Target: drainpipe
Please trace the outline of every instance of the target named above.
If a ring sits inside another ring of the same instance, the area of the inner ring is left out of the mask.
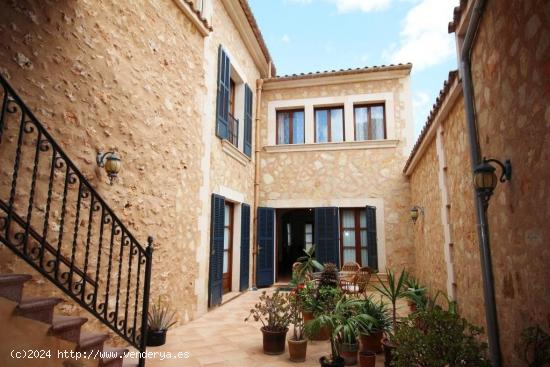
[[[264,81],[263,79],[258,79],[256,89],[256,102],[255,125],[254,161],[255,172],[254,181],[254,185],[253,226],[253,259],[252,290],[257,290],[256,281],[256,271],[257,261],[256,261],[258,249],[257,238],[257,212],[259,197],[260,164],[260,115],[261,107],[262,89]]]
[[[477,225],[480,248],[480,253],[482,273],[485,311],[490,358],[494,367],[501,367],[501,354],[494,284],[487,217],[486,208],[479,196],[475,193],[475,203],[477,215]],[[481,155],[476,124],[476,114],[474,102],[472,78],[471,73],[471,56],[473,45],[482,16],[486,0],[477,0],[473,6],[473,11],[469,21],[462,49],[460,63],[461,63],[462,81],[466,116],[470,146],[470,153],[472,172],[481,160]]]

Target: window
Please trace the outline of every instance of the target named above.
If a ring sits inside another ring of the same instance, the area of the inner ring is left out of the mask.
[[[276,137],[277,144],[303,144],[305,140],[304,114],[304,110],[285,110],[283,111],[277,111],[277,139]]]
[[[320,108],[315,110],[315,140],[317,143],[332,142],[340,142],[344,141],[344,111],[343,107],[338,107],[334,108]]]
[[[355,106],[354,108],[355,130],[355,141],[372,140],[380,140],[386,138],[385,113],[385,107],[382,103],[377,105]]]
[[[230,82],[230,91],[229,108],[229,112],[233,117],[235,114],[235,90],[236,88],[235,83],[233,79],[231,79]]]
[[[233,204],[225,201],[224,214],[224,233],[223,256],[223,293],[230,291],[231,287],[232,255],[233,223]]]
[[[365,208],[356,208],[352,209],[342,209],[340,218],[341,218],[340,228],[342,248],[341,252],[343,263],[350,262],[350,261],[359,263],[362,266],[367,266],[368,255],[367,254],[367,235],[366,212]]]
[[[310,249],[313,245],[313,224],[311,223],[306,223],[304,227],[305,228],[304,232],[305,244],[305,250],[307,251],[311,250]]]

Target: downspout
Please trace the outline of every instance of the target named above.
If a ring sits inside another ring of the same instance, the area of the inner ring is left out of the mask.
[[[480,197],[475,193],[475,203],[477,215],[477,220],[478,234],[480,246],[480,253],[482,273],[485,311],[490,358],[494,367],[501,367],[501,354],[494,284],[486,209]],[[462,48],[461,57],[461,63],[462,81],[466,116],[470,146],[470,150],[472,173],[476,166],[480,163],[481,155],[476,124],[476,115],[471,72],[471,55],[474,41],[483,13],[486,2],[486,0],[477,0],[473,6],[473,10],[468,25]]]
[[[253,209],[254,207],[253,216],[253,262],[252,289],[257,289],[256,284],[256,273],[258,245],[257,240],[257,218],[259,195],[260,165],[260,117],[262,93],[262,89],[264,81],[263,79],[258,79],[256,87],[256,100],[255,123],[255,132],[254,155],[254,165],[255,169],[254,182],[254,202]]]

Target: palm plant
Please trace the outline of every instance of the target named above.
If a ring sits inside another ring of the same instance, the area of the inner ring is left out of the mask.
[[[313,246],[306,250],[303,250],[305,255],[301,256],[296,261],[300,263],[293,272],[293,278],[291,281],[291,285],[297,285],[303,283],[307,279],[307,275],[314,272],[318,271],[322,271],[324,268],[322,264],[317,261],[314,257],[315,253],[315,248]]]
[[[327,328],[331,331],[330,344],[331,342],[331,354],[328,358],[330,362],[340,358],[339,344],[343,342],[350,343],[355,343],[357,334],[359,329],[367,328],[376,321],[370,316],[359,312],[361,307],[362,301],[358,299],[342,297],[336,304],[332,310],[325,310],[322,314],[318,315],[315,319],[307,323],[305,327],[306,334],[311,335],[318,333],[322,327]]]
[[[405,297],[406,292],[405,286],[408,275],[406,271],[402,270],[397,280],[393,271],[389,270],[387,272],[387,285],[383,283],[377,273],[377,275],[380,285],[374,285],[374,288],[389,300],[392,306],[391,320],[392,322],[392,334],[397,330],[397,308],[396,304],[399,299]]]
[[[411,304],[418,308],[422,308],[426,306],[427,300],[427,291],[426,287],[422,286],[419,281],[415,278],[409,275],[405,282],[405,288],[406,288],[404,296],[406,297]]]
[[[150,330],[157,331],[162,331],[167,330],[171,327],[176,324],[175,317],[175,312],[170,310],[167,306],[164,306],[159,296],[158,302],[152,305],[151,309],[148,314],[148,326]]]
[[[381,299],[377,302],[374,300],[372,295],[365,299],[362,303],[360,311],[363,315],[364,314],[371,316],[376,322],[370,323],[368,328],[360,328],[360,333],[368,335],[378,332],[384,331],[388,329],[391,323],[388,313],[387,307]]]

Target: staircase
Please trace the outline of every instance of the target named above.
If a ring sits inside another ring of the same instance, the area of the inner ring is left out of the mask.
[[[102,323],[140,352],[144,352],[146,348],[147,321],[152,261],[152,237],[148,238],[147,247],[142,246],[119,219],[3,77],[0,75],[1,92],[0,129],[0,242]],[[54,308],[61,300],[53,298],[21,299],[23,284],[31,278],[27,275],[2,275],[0,279],[0,295],[15,303],[15,314],[51,325],[47,333],[74,343],[79,350],[102,350],[106,335],[81,333],[80,329],[86,318],[54,316]],[[112,353],[118,357],[100,361],[99,366],[119,366],[122,349],[117,349]],[[145,359],[140,357],[139,366],[144,366]]]

